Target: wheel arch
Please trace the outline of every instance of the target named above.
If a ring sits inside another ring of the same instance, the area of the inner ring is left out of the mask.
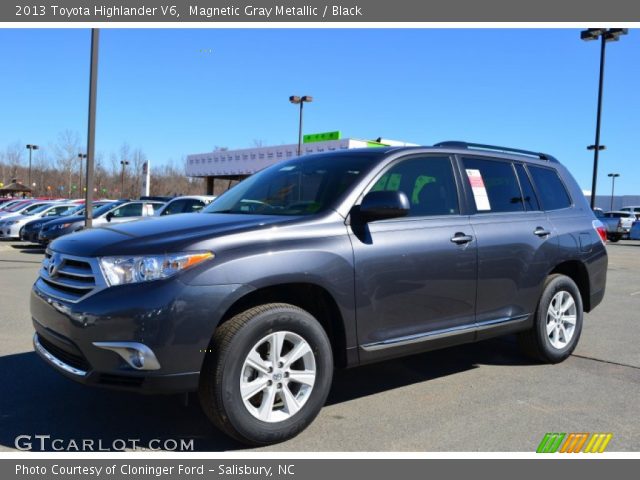
[[[591,300],[589,275],[585,264],[578,260],[569,260],[556,265],[554,268],[549,274],[562,274],[572,279],[578,287],[582,298],[583,308],[585,312],[589,312],[591,309]]]
[[[253,307],[269,303],[287,303],[303,309],[315,317],[324,329],[330,341],[333,354],[334,366],[342,368],[348,366],[347,353],[347,336],[343,316],[337,303],[329,291],[316,283],[300,283],[286,283],[267,286],[250,291],[239,298],[227,309],[221,318],[218,327],[236,315]]]

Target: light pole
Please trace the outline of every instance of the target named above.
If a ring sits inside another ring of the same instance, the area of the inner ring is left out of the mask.
[[[28,176],[28,180],[27,184],[31,189],[31,176],[32,158],[32,154],[33,150],[38,150],[40,146],[32,144],[27,144],[26,147],[29,151],[29,161]]]
[[[289,101],[293,104],[300,104],[299,115],[299,121],[298,144],[297,155],[300,156],[301,154],[302,137],[303,123],[303,105],[305,102],[309,103],[313,101],[313,97],[306,95],[301,97],[299,96],[290,96]]]
[[[95,146],[95,132],[96,114],[97,92],[98,70],[99,42],[99,29],[93,28],[91,32],[91,43],[90,66],[88,115],[87,154],[86,183],[85,202],[85,228],[92,228],[93,210],[92,204],[93,202],[94,168]]]
[[[595,203],[597,176],[598,160],[600,148],[600,135],[603,88],[604,72],[606,43],[610,41],[618,41],[620,36],[628,34],[628,29],[616,28],[591,28],[581,32],[580,38],[585,41],[589,41],[601,39],[599,74],[598,101],[597,108],[596,127],[594,151],[594,159],[591,194],[591,208],[595,208]]]
[[[589,145],[585,148],[590,151],[595,151],[594,162],[593,178],[592,185],[591,198],[590,202],[592,211],[595,207],[595,195],[594,191],[595,187],[595,183],[597,176],[598,152],[606,149],[605,145]]]
[[[611,200],[610,203],[610,211],[614,210],[613,209],[614,188],[615,186],[615,178],[620,176],[620,174],[616,173],[609,173],[608,175],[612,180]]]
[[[128,164],[129,166],[129,161],[123,160],[121,160],[120,163],[122,165],[121,176],[121,194],[123,194],[123,197],[121,198],[125,198],[124,195],[124,179],[125,169]]]
[[[83,160],[87,158],[87,154],[79,153],[78,156],[80,162],[79,183],[79,190],[81,195],[83,195],[82,190],[82,186],[83,166]]]

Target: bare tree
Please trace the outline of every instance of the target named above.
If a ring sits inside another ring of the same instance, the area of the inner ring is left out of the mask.
[[[15,142],[6,147],[4,158],[8,168],[8,177],[9,182],[15,179],[18,180],[24,180],[17,177],[22,163],[22,158],[24,151],[24,146],[19,142]]]
[[[74,173],[77,171],[78,155],[80,151],[80,142],[78,133],[70,130],[65,130],[58,135],[57,143],[53,146],[52,150],[55,156],[58,169],[63,173],[68,183],[66,191],[69,198],[74,195],[73,182]]]

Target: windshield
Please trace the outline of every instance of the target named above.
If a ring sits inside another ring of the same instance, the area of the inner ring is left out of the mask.
[[[24,208],[29,204],[22,201],[12,205],[12,206],[6,209],[7,211],[12,212],[16,212]]]
[[[44,204],[46,205],[41,205],[36,208],[32,210],[26,209],[24,213],[26,215],[34,215],[42,212],[52,207],[51,206],[50,204]]]
[[[13,208],[14,208],[16,204],[20,203],[19,199],[14,201],[10,201],[3,204],[0,204],[0,211],[9,211]]]
[[[49,206],[49,204],[44,205],[42,204],[32,204],[20,212],[24,215],[30,215],[32,214],[38,209]]]
[[[300,158],[274,165],[246,179],[219,197],[201,212],[208,213],[230,213],[272,215],[311,215],[331,208],[362,174],[369,170],[373,164],[369,155],[341,155],[337,154]]]
[[[69,215],[82,215],[84,212],[84,205],[79,205],[74,207],[70,207],[70,209],[63,212],[62,215],[66,216]]]

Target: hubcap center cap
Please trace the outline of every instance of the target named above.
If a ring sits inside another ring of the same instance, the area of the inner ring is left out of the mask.
[[[282,380],[283,376],[283,373],[279,371],[278,371],[274,373],[272,378],[274,379],[272,380],[278,382]]]

